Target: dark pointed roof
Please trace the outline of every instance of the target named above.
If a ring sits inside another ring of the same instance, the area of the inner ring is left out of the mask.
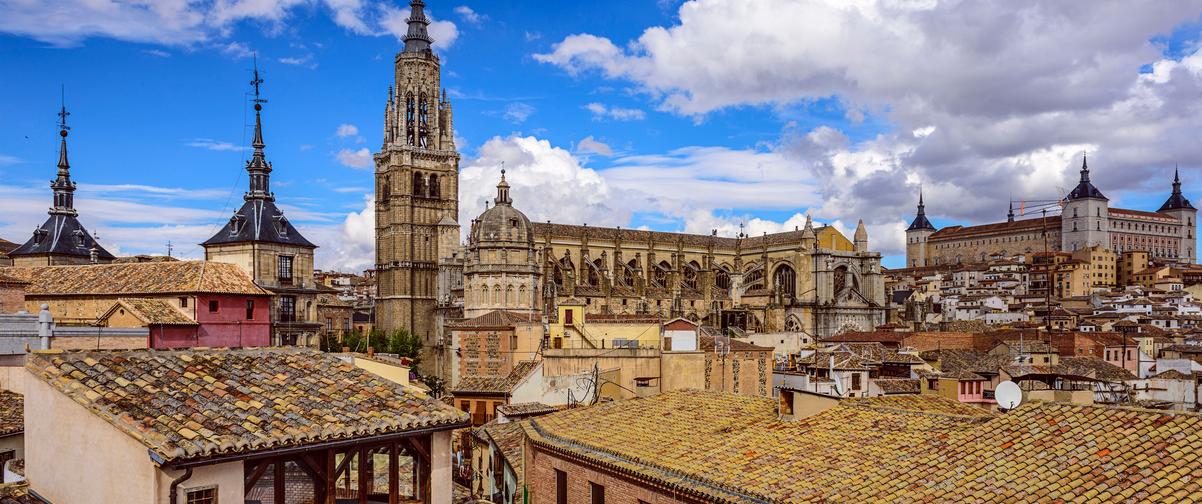
[[[256,123],[252,145],[254,152],[246,167],[249,177],[249,190],[244,196],[245,203],[216,235],[201,244],[205,246],[233,243],[254,242],[268,242],[316,248],[316,246],[303,237],[275,204],[274,194],[270,190],[269,180],[273,165],[265,159],[261,113],[263,100],[258,98],[258,86],[263,83],[255,69],[255,79],[251,82],[255,87],[255,99]]]
[[[71,256],[90,259],[94,247],[98,261],[109,262],[116,258],[101,246],[96,241],[77,219],[78,213],[73,206],[73,194],[77,185],[70,179],[70,168],[67,152],[67,144],[68,128],[66,124],[67,111],[64,106],[59,115],[62,119],[60,126],[60,154],[57,166],[57,178],[50,183],[53,193],[53,203],[48,212],[50,216],[42,225],[35,229],[31,238],[21,246],[8,253],[10,257],[51,255],[62,256]]]
[[[1172,192],[1170,196],[1158,211],[1163,212],[1168,210],[1189,209],[1195,209],[1187,198],[1184,197],[1181,190],[1181,184],[1178,170],[1175,168],[1174,176],[1174,180],[1172,184]]]
[[[429,35],[427,29],[430,21],[426,16],[424,12],[425,3],[421,0],[414,0],[410,2],[411,10],[411,15],[407,18],[408,28],[406,36],[404,38],[405,46],[402,52],[423,52],[430,51],[432,40]]]
[[[1013,200],[1011,200],[1009,204],[1009,210],[1007,216],[1007,222],[1013,222],[1015,219],[1015,215],[1013,205]]]
[[[911,224],[907,229],[907,231],[918,230],[930,230],[934,232],[935,228],[927,218],[925,214],[925,206],[921,192],[920,193],[920,199],[918,205],[917,215]]]
[[[1090,181],[1089,170],[1087,164],[1087,158],[1083,154],[1083,163],[1080,171],[1081,175],[1079,184],[1069,194],[1067,199],[1071,200],[1089,198],[1108,200]]]

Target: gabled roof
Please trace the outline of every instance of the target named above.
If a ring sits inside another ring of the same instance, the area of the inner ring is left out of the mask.
[[[120,298],[99,320],[105,320],[114,314],[117,310],[122,309],[139,320],[148,325],[197,326],[199,324],[168,303],[158,299],[132,298]]]
[[[401,386],[348,364],[335,356],[313,350],[273,349],[154,351],[37,352],[29,356],[25,368],[41,380],[144,445],[158,457],[170,462],[224,455],[256,453],[343,440],[358,439],[428,428],[453,428],[465,425],[465,414],[440,401],[418,397]]]
[[[527,324],[541,321],[537,314],[523,313],[501,310],[494,310],[474,318],[453,323],[448,325],[453,328],[460,329],[487,328],[495,328],[512,327],[517,324]]]
[[[452,389],[452,394],[509,394],[513,392],[514,388],[527,378],[539,363],[534,361],[522,361],[514,365],[510,373],[506,375],[476,375],[463,377]]]
[[[524,417],[549,413],[557,411],[557,408],[540,402],[523,403],[507,404],[497,406],[497,412],[508,417]]]
[[[270,295],[267,291],[259,288],[241,268],[233,264],[196,261],[102,264],[71,266],[12,267],[0,268],[0,275],[11,276],[30,282],[26,291],[28,296],[69,295],[119,295],[123,297],[139,297],[148,295],[198,293],[258,295]]]

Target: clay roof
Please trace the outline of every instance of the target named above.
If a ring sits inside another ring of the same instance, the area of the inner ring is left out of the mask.
[[[857,332],[853,331],[831,336],[820,341],[823,343],[838,343],[873,342],[897,344],[902,344],[908,337],[913,335],[913,333],[908,333],[885,330],[878,330],[867,332]]]
[[[51,295],[119,295],[194,294],[198,293],[260,295],[270,295],[267,291],[259,288],[241,268],[233,264],[197,261],[103,264],[67,266],[13,267],[0,268],[0,275],[12,276],[30,282],[27,292],[28,296]]]
[[[768,347],[755,345],[751,343],[734,338],[730,338],[731,352],[773,352],[775,347]],[[715,352],[715,337],[703,335],[699,337],[699,345],[701,350],[707,352]]]
[[[517,324],[525,324],[539,321],[540,317],[536,314],[523,313],[500,310],[494,310],[474,318],[465,320],[448,325],[453,328],[461,329],[482,328],[489,328],[512,327]]]
[[[22,433],[24,429],[23,402],[23,395],[7,390],[0,390],[0,437]]]
[[[398,433],[419,429],[460,427],[466,422],[466,415],[451,406],[407,392],[405,388],[341,361],[337,356],[304,349],[233,349],[229,350],[40,352],[29,355],[25,368],[38,378],[149,448],[152,453],[166,461],[186,460],[222,455],[251,454],[279,449]]]
[[[928,241],[961,239],[988,236],[998,234],[1008,234],[1020,232],[1029,232],[1043,229],[1044,223],[1042,218],[1028,219],[971,226],[952,226],[941,229],[930,236]],[[1047,221],[1047,229],[1057,231],[1060,227],[1060,216],[1048,216]]]
[[[26,480],[21,482],[0,484],[0,504],[46,504],[44,501],[29,493],[29,484]]]
[[[1193,377],[1174,369],[1170,369],[1152,376],[1150,378],[1157,379],[1184,380],[1192,380]]]
[[[1092,377],[1099,380],[1113,382],[1135,380],[1135,376],[1128,370],[1110,363],[1100,358],[1087,356],[1061,357],[1058,364],[1052,367],[1053,371],[1060,374]]]
[[[508,394],[530,374],[538,363],[534,361],[522,361],[514,365],[510,373],[506,375],[475,375],[462,377],[458,384],[452,388],[452,394]]]
[[[25,286],[30,283],[19,278],[4,275],[0,274],[0,285]]]
[[[1136,210],[1117,208],[1108,208],[1108,212],[1114,214],[1122,214],[1141,217],[1146,217],[1170,220],[1176,220],[1175,218],[1169,215],[1153,212]]]
[[[878,378],[871,381],[885,394],[918,394],[920,391],[920,385],[918,379],[896,378]]]
[[[522,481],[524,474],[523,448],[525,440],[525,436],[522,422],[516,422],[498,423],[494,421],[481,427],[480,431],[495,443],[503,458],[512,468],[517,479],[516,488],[522,488]]]
[[[557,411],[557,408],[540,402],[531,402],[529,403],[521,403],[501,405],[497,406],[497,412],[508,417],[521,417],[544,414]]]
[[[106,318],[116,309],[123,308],[130,314],[148,325],[195,326],[199,324],[190,318],[167,302],[159,299],[131,298],[120,298],[117,302],[102,319]]]
[[[682,495],[708,502],[1046,502],[1189,501],[1201,490],[1202,415],[1033,401],[996,417],[945,399],[922,395],[904,395],[846,401],[821,413],[795,421],[779,420],[772,400],[689,390],[561,412],[532,420],[526,430],[531,445],[579,459],[632,478],[651,482]],[[945,403],[951,412],[925,406]]]

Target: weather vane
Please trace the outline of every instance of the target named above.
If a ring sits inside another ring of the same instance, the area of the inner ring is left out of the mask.
[[[254,56],[254,60],[253,79],[250,83],[254,88],[255,97],[253,102],[257,104],[266,103],[268,100],[260,98],[260,85],[264,83],[264,80],[260,77],[257,65],[257,52]]]
[[[58,125],[61,131],[66,131],[71,129],[67,124],[67,118],[70,114],[65,107],[65,85],[63,85],[61,91],[61,100],[62,106],[60,112],[57,114],[60,119]]]

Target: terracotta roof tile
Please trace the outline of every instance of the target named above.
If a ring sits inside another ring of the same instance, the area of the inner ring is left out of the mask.
[[[510,418],[519,417],[524,417],[549,413],[557,411],[557,408],[540,402],[508,404],[497,406],[497,412]]]
[[[513,469],[517,479],[516,488],[522,488],[523,468],[523,449],[525,438],[522,422],[497,423],[493,421],[479,429],[494,442],[500,451],[503,458]]]
[[[508,394],[532,372],[538,363],[534,361],[522,361],[514,365],[510,373],[506,375],[475,375],[462,377],[459,382],[452,390],[452,394],[469,394],[473,393],[494,394]]]
[[[0,437],[22,433],[24,429],[23,405],[23,395],[13,392],[5,390],[0,390]]]
[[[531,314],[499,310],[494,310],[474,318],[448,324],[450,327],[463,329],[511,327],[517,324],[525,324],[539,321],[540,317],[535,314]]]
[[[153,294],[198,293],[269,295],[269,293],[255,285],[252,279],[237,265],[202,261],[179,261],[175,262],[104,264],[69,266],[15,267],[0,268],[0,275],[12,276],[30,282],[26,295],[123,295],[132,296]]]
[[[130,314],[149,325],[195,326],[199,324],[193,320],[167,302],[157,299],[131,298],[119,298],[113,309],[120,307],[126,309]],[[111,308],[109,313],[113,313]]]
[[[23,482],[0,484],[0,504],[46,504],[44,501],[34,496],[29,493],[29,483]]]
[[[143,444],[167,462],[238,453],[248,454],[281,448],[403,432],[416,429],[461,426],[466,420],[465,414],[446,404],[414,395],[402,387],[342,361],[338,357],[310,350],[288,349],[243,349],[231,350],[48,352],[30,354],[25,366],[31,373]]]

